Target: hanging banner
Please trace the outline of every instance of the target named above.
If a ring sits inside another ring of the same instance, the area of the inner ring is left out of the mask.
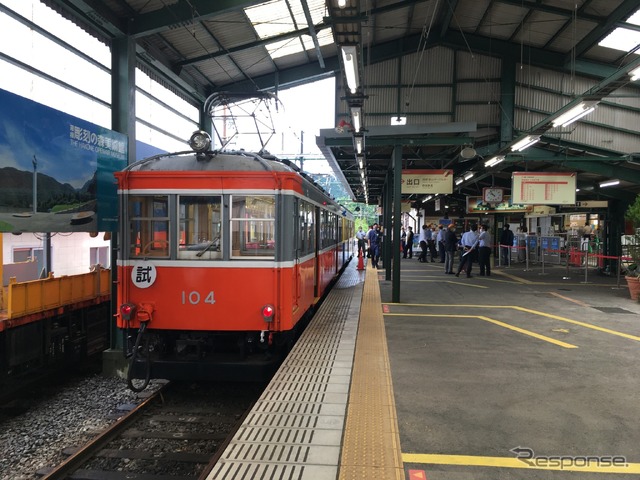
[[[402,170],[402,181],[401,194],[449,194],[453,193],[453,170],[449,169],[437,170]]]
[[[518,204],[559,205],[571,205],[575,204],[576,198],[576,184],[577,174],[574,172],[514,172],[512,175],[512,203]]]
[[[123,169],[128,162],[128,140],[127,136],[80,119],[0,89],[0,190],[0,232],[78,232],[113,231],[117,229],[118,213],[117,190],[113,172]]]

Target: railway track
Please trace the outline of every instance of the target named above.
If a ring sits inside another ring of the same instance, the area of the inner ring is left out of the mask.
[[[69,447],[63,452],[70,456],[60,465],[37,472],[44,480],[72,479],[77,480],[122,480],[127,479],[150,480],[196,480],[205,476],[215,463],[216,455],[231,437],[252,405],[258,398],[265,386],[258,384],[182,384],[172,383],[164,386],[81,447]]]

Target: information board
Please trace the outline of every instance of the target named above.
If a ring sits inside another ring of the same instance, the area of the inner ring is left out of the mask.
[[[571,205],[575,204],[576,198],[576,182],[577,174],[573,172],[514,172],[512,175],[512,203],[517,204],[530,205],[534,204],[539,205]]]

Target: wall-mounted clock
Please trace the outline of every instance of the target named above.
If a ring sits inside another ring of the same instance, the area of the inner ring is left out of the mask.
[[[504,196],[504,189],[495,187],[484,187],[483,190],[483,201],[487,203],[502,203]]]

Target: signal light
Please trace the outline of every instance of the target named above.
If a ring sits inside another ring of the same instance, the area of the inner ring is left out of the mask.
[[[123,320],[128,321],[130,320],[134,313],[135,309],[135,305],[128,303],[124,303],[126,304],[121,305],[120,310],[121,315]]]
[[[267,323],[272,321],[275,314],[275,309],[273,305],[268,304],[262,307],[262,315],[264,319]]]

